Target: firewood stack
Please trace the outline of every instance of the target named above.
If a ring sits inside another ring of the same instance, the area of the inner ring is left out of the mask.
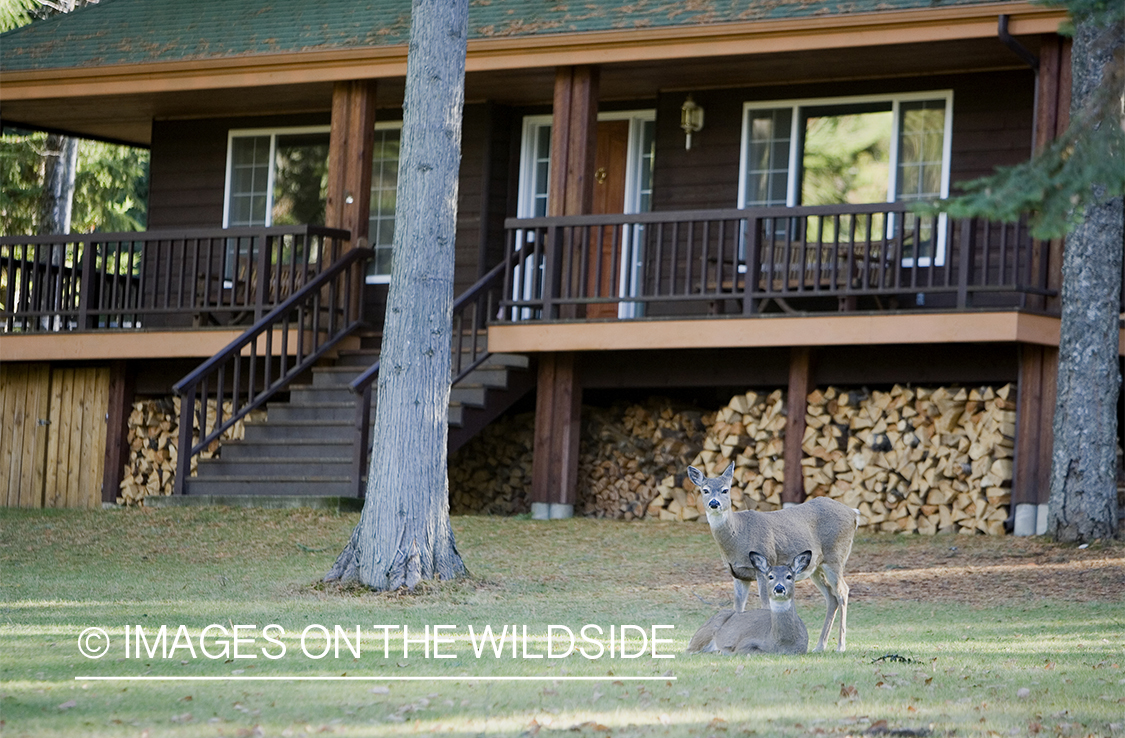
[[[668,400],[654,399],[645,405],[616,406],[608,409],[585,408],[578,477],[578,513],[590,517],[632,520],[642,518],[658,498],[658,481],[671,475],[682,475],[688,461],[700,451],[705,440],[705,428],[712,419],[698,410],[676,407]]]
[[[888,392],[856,392],[830,387],[810,393],[803,444],[803,481],[807,496],[827,495],[861,511],[864,525],[870,530],[927,534],[946,532],[1002,534],[1010,503],[1016,414],[1015,386],[1008,384],[998,388],[912,388],[896,385]]]
[[[172,495],[178,452],[178,422],[181,401],[179,397],[141,400],[134,402],[128,421],[127,441],[130,447],[130,456],[125,466],[118,499],[119,504],[139,504],[146,496]],[[191,470],[194,477],[199,458],[212,458],[218,456],[222,440],[241,439],[245,436],[244,420],[240,420],[224,432],[220,440],[213,441],[208,448],[192,459]],[[207,413],[209,426],[215,422],[217,408],[215,400],[209,400]],[[265,410],[255,410],[248,417],[252,420],[265,419]],[[231,402],[224,402],[224,418],[231,412]],[[193,440],[198,440],[198,417],[196,416]]]
[[[478,514],[511,515],[525,513],[530,510],[534,413],[526,413],[500,419],[483,429],[481,433],[452,455],[449,462],[450,509],[452,514]]]
[[[735,510],[773,510],[781,507],[781,493],[784,480],[784,431],[787,420],[785,396],[780,389],[767,394],[753,391],[736,395],[716,414],[709,425],[702,449],[689,463],[702,470],[707,476],[719,476],[733,460],[735,467],[731,496],[732,506]],[[693,484],[685,478],[685,465],[660,481],[657,488],[658,495],[647,508],[647,517],[664,520],[689,520],[702,519],[704,509]]]

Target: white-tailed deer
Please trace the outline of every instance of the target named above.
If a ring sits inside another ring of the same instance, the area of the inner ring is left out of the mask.
[[[750,551],[760,552],[771,566],[791,560],[802,551],[811,550],[811,564],[797,579],[811,578],[826,600],[827,610],[825,621],[815,651],[823,651],[838,609],[840,621],[837,651],[846,650],[846,626],[848,587],[843,576],[858,523],[858,511],[829,498],[817,497],[795,506],[772,512],[736,511],[731,510],[730,492],[734,468],[733,462],[720,477],[708,478],[696,468],[688,466],[688,476],[700,490],[711,531],[734,578],[734,611],[744,612],[750,589],[748,582],[754,581],[754,569],[749,559]],[[768,606],[766,578],[759,574],[757,578],[759,594],[763,607]]]
[[[687,653],[713,652],[747,654],[758,653],[800,654],[808,651],[808,634],[805,624],[797,614],[793,600],[793,590],[797,577],[811,564],[812,552],[807,550],[796,556],[788,565],[769,566],[764,556],[754,551],[749,553],[750,560],[757,571],[761,573],[768,583],[768,609],[759,609],[740,612],[725,610],[715,615],[696,632],[688,646]]]

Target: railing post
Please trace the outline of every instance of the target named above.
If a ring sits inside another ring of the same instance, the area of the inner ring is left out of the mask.
[[[759,234],[760,228],[759,219],[755,216],[751,216],[744,221],[746,230],[743,240],[746,245],[746,270],[744,276],[743,315],[748,316],[754,314],[757,310],[757,300],[753,297],[760,271],[760,245]]]
[[[186,478],[190,475],[190,460],[192,456],[192,434],[194,419],[194,408],[196,397],[196,384],[190,384],[181,400],[179,423],[179,438],[177,450],[177,462],[173,493],[177,495],[184,494]]]
[[[83,245],[83,241],[80,239],[76,241],[76,246],[83,246],[81,256],[82,274],[79,285],[79,308],[78,323],[83,329],[90,328],[89,317],[90,300],[92,295],[94,263],[94,246],[92,241],[86,241]]]
[[[970,306],[969,289],[973,262],[975,257],[975,250],[976,218],[966,218],[961,221],[961,231],[958,276],[957,303],[958,309],[965,309]]]
[[[355,497],[362,500],[365,496],[364,472],[367,463],[368,449],[370,438],[370,415],[372,391],[370,381],[356,399],[355,430],[353,441],[352,479],[355,486]]]
[[[264,309],[270,276],[269,272],[270,256],[274,246],[274,236],[262,236],[258,248],[258,259],[256,280],[247,284],[247,291],[253,286],[255,294],[254,317],[254,322],[259,321],[266,311]]]
[[[552,224],[547,229],[543,252],[544,266],[543,284],[541,298],[543,306],[542,315],[542,320],[551,320],[554,316],[554,302],[557,295],[556,280],[561,281],[562,251],[557,242],[558,236],[558,227]]]

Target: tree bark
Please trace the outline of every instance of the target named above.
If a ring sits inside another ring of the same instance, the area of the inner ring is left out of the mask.
[[[447,458],[448,408],[450,389],[454,257],[467,27],[467,0],[413,0],[404,106],[393,264],[384,329],[377,389],[377,408],[365,503],[359,524],[325,581],[355,579],[374,590],[413,588],[425,578],[451,579],[467,573],[454,542],[449,516]]]
[[[77,162],[77,139],[51,133],[46,140],[46,146],[44,172],[44,184],[40,204],[40,234],[64,234],[70,231]]]
[[[1059,541],[1084,542],[1115,536],[1118,526],[1116,483],[1117,401],[1121,380],[1118,361],[1121,300],[1123,233],[1123,198],[1106,199],[1103,185],[1093,184],[1099,204],[1087,209],[1080,225],[1068,236],[1063,257],[1062,311],[1057,398],[1047,531]],[[1072,52],[1072,120],[1077,119],[1101,85],[1108,83],[1115,57],[1124,46],[1121,26],[1108,29],[1077,21]],[[1121,120],[1105,119],[1099,125],[1121,125]]]

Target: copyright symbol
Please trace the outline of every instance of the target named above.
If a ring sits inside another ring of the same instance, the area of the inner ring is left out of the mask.
[[[91,627],[84,630],[80,635],[78,641],[78,648],[81,654],[90,659],[98,659],[105,655],[109,650],[109,638],[107,633],[104,629],[97,627]]]

